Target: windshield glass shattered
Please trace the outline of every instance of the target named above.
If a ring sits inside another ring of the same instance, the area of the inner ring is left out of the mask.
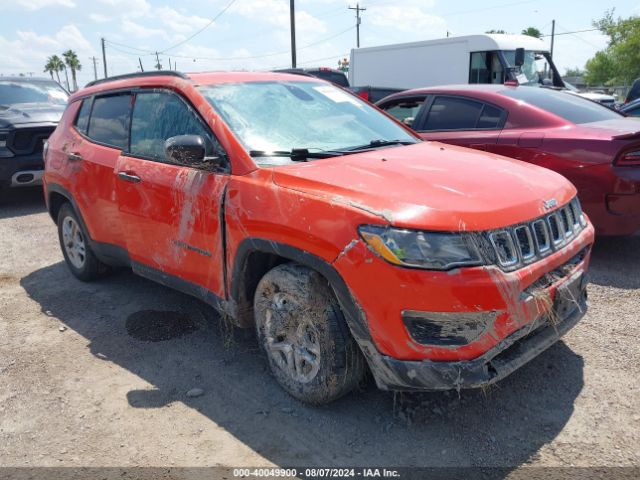
[[[385,146],[418,142],[415,137],[367,103],[344,91],[329,84],[304,81],[292,81],[286,82],[267,81],[263,82],[230,83],[200,86],[200,92],[220,115],[246,148],[250,152],[283,152],[306,150],[312,152],[345,151],[377,141],[371,146],[381,145]],[[290,163],[292,158],[265,159],[262,155],[255,154],[257,164]],[[380,142],[397,142],[393,144],[381,144]]]
[[[0,80],[0,105],[9,105],[31,103],[46,103],[60,105],[66,105],[68,97],[67,93],[56,83],[42,81],[38,82],[8,81]]]

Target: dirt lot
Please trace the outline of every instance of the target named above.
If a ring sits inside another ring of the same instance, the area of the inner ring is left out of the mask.
[[[270,465],[365,466],[498,466],[516,469],[526,465],[561,466],[640,466],[640,321],[640,237],[599,242],[592,261],[589,313],[565,339],[487,393],[395,395],[378,391],[373,384],[325,408],[309,408],[288,397],[270,376],[252,335],[223,328],[214,311],[198,301],[123,271],[98,283],[84,284],[72,277],[63,263],[54,225],[42,205],[40,190],[13,192],[0,202],[0,466],[266,466]],[[196,387],[205,393],[194,398],[185,394]]]

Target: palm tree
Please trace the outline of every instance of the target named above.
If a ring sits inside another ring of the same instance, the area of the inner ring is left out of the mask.
[[[57,55],[53,55],[48,58],[45,67],[44,71],[49,72],[53,80],[53,73],[55,72],[57,78],[57,82],[60,84],[59,72],[64,69],[64,63]]]
[[[63,53],[64,60],[66,65],[70,68],[72,76],[73,86],[74,91],[78,89],[76,75],[77,71],[81,70],[82,66],[78,59],[77,55],[74,51],[69,49]]]
[[[47,61],[44,68],[44,72],[50,73],[52,81],[53,79],[54,81],[54,75],[53,75],[56,70],[54,66],[53,60],[53,56],[47,57]]]

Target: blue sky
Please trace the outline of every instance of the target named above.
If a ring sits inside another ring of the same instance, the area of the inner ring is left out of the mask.
[[[92,55],[101,60],[100,39],[103,35],[107,40],[108,73],[112,75],[136,71],[139,55],[146,70],[155,64],[154,51],[167,52],[159,56],[164,67],[168,67],[169,57],[183,71],[242,69],[263,69],[289,66],[289,0],[236,0],[216,22],[189,41],[185,42],[233,0],[0,0],[0,74],[32,73],[40,75],[47,56],[71,48],[76,50],[83,66],[78,78],[81,85],[93,79]],[[368,9],[362,14],[361,45],[367,46],[444,37],[447,31],[454,35],[476,34],[494,28],[516,33],[529,26],[534,26],[550,34],[552,18],[556,20],[556,33],[590,29],[592,21],[614,6],[619,16],[640,15],[640,0],[592,0],[577,2],[550,0],[487,0],[481,3],[473,0],[361,0],[360,5]],[[299,66],[336,66],[338,58],[356,45],[355,12],[346,8],[356,3],[343,0],[296,0],[298,57]],[[560,70],[580,66],[598,50],[606,47],[606,38],[596,32],[556,36],[554,59]],[[97,71],[101,77],[102,66],[99,62]]]

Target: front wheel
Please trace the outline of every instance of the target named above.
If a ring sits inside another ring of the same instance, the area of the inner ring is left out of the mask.
[[[90,281],[99,277],[107,271],[108,267],[97,259],[90,246],[88,240],[88,236],[83,229],[79,220],[73,208],[69,203],[65,203],[60,209],[57,222],[60,245],[67,265],[74,276],[83,281]]]
[[[313,404],[329,403],[351,391],[362,378],[365,371],[364,359],[346,324],[338,303],[326,280],[315,271],[297,264],[290,263],[277,266],[267,273],[258,284],[254,301],[254,310],[258,339],[267,356],[271,370],[277,381],[289,394],[302,401]]]

